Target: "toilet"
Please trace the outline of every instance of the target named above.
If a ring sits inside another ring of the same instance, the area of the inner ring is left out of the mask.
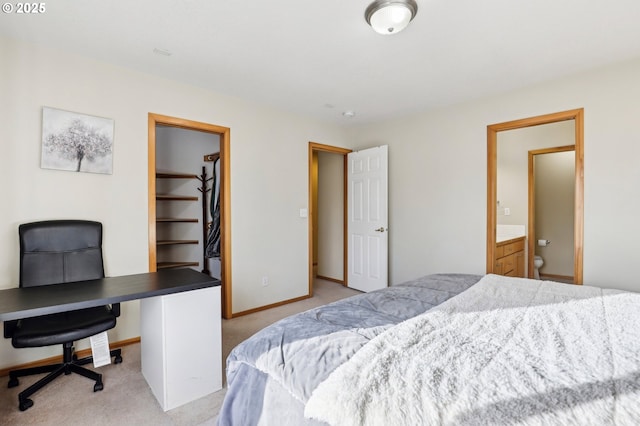
[[[539,269],[543,266],[544,262],[541,256],[536,255],[535,257],[534,255],[534,279],[540,280]]]

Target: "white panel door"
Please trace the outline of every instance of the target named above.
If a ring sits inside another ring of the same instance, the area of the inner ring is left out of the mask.
[[[385,145],[348,154],[348,175],[347,179],[348,187],[347,197],[348,201],[348,287],[367,292],[387,287],[388,283],[388,162],[388,146]]]

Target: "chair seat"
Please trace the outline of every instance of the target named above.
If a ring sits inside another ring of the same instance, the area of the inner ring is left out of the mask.
[[[39,347],[66,343],[89,337],[112,328],[116,326],[116,318],[108,306],[100,306],[85,309],[42,316],[23,319],[19,321],[12,338],[12,344],[14,348]]]

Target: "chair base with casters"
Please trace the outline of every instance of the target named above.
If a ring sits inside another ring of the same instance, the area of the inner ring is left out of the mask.
[[[95,392],[103,390],[102,374],[97,373],[81,366],[94,362],[91,356],[80,359],[73,353],[73,342],[63,344],[63,363],[27,368],[18,370],[10,371],[9,378],[8,387],[12,388],[19,385],[19,377],[45,373],[50,373],[23,391],[18,394],[19,410],[24,411],[31,407],[34,403],[29,397],[55,379],[63,374],[68,375],[72,373],[76,373],[95,381],[93,391]],[[122,362],[121,349],[115,349],[110,351],[110,356],[114,358],[114,363],[118,364]]]
[[[119,303],[110,307],[102,306],[23,319],[13,323],[5,323],[5,335],[12,335],[12,345],[17,348],[48,346],[61,344],[63,348],[63,363],[28,368],[10,371],[8,388],[19,386],[19,377],[37,374],[49,373],[18,395],[18,406],[21,411],[27,410],[34,404],[30,397],[36,392],[63,374],[68,375],[72,373],[76,373],[95,381],[94,393],[103,389],[102,375],[81,366],[93,362],[92,356],[78,359],[74,352],[73,342],[113,328],[116,324],[115,314],[119,313]],[[122,363],[121,349],[110,350],[110,356],[115,357],[114,364]],[[60,329],[68,331],[62,334],[57,334]]]

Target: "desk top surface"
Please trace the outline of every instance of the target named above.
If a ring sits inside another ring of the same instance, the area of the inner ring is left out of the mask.
[[[154,272],[69,283],[25,288],[15,288],[0,290],[0,321],[5,321],[74,310],[103,305],[212,287],[219,286],[220,281],[191,269],[174,269]]]

